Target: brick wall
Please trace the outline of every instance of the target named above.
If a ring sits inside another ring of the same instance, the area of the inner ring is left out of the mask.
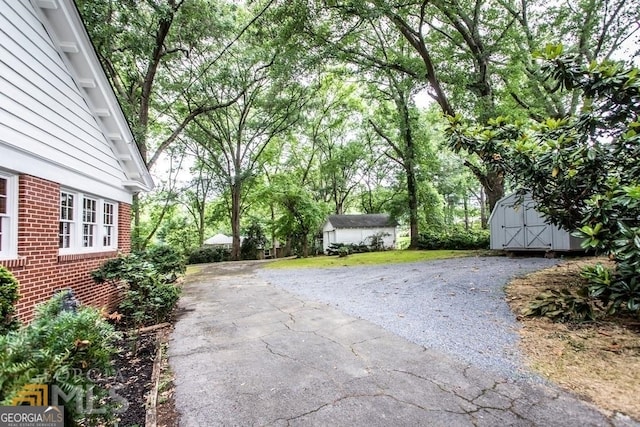
[[[20,299],[17,305],[18,317],[25,322],[32,320],[34,306],[49,299],[56,290],[72,288],[81,303],[111,309],[117,304],[117,293],[111,285],[97,285],[91,279],[90,272],[98,267],[106,260],[117,255],[116,251],[77,255],[58,256],[59,208],[60,188],[58,184],[31,176],[21,175],[19,179],[18,210],[18,260],[0,261],[0,265],[4,265],[13,273],[20,284]],[[118,246],[124,252],[130,252],[130,219],[131,209],[129,205],[121,203],[119,207],[118,224]]]
[[[118,209],[118,247],[122,253],[129,253],[131,250],[131,221],[132,215],[131,206],[127,204],[120,203]]]

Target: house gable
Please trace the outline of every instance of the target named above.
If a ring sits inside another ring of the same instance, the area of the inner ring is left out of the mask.
[[[0,4],[0,106],[0,167],[54,181],[61,185],[129,203],[134,192],[152,189],[153,183],[134,142],[131,131],[100,64],[74,3],[68,0],[29,0],[9,1],[3,0]]]

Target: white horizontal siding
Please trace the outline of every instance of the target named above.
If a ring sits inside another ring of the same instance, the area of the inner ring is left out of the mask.
[[[120,194],[118,200],[129,201],[130,195],[122,188],[122,182],[127,179],[111,147],[66,66],[34,12],[28,0],[10,1],[0,0],[0,149],[12,155],[0,155],[0,166],[54,181],[71,188],[95,193],[94,188],[102,188],[112,194]],[[24,159],[33,156],[32,163],[41,165],[35,172],[28,164],[17,164],[18,159]],[[48,161],[49,167],[43,167]]]
[[[336,243],[355,244],[363,243],[369,245],[371,244],[371,237],[379,233],[387,233],[390,235],[383,238],[384,246],[388,248],[395,247],[395,228],[355,228],[351,229],[335,229],[335,239]]]

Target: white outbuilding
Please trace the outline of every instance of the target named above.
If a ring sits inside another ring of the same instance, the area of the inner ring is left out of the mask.
[[[389,214],[352,214],[350,215],[330,215],[327,219],[323,227],[323,251],[326,252],[330,245],[338,243],[347,244],[370,244],[373,236],[381,236],[384,248],[395,248],[397,222],[390,218]]]
[[[519,194],[511,194],[498,201],[490,217],[490,248],[495,250],[518,251],[583,251],[580,245],[581,239],[573,236],[566,230],[549,223],[537,209],[536,204],[528,193],[522,200]]]
[[[203,244],[207,246],[217,247],[227,249],[231,249],[233,242],[233,238],[224,234],[219,233],[205,240]]]

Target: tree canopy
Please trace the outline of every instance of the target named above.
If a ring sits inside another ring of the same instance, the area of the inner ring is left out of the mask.
[[[611,79],[629,68],[588,68],[591,61],[637,61],[640,12],[630,1],[614,0],[557,1],[552,4],[539,0],[453,0],[391,2],[384,0],[265,0],[245,2],[226,0],[160,0],[95,2],[83,0],[77,2],[103,65],[132,126],[138,146],[152,172],[162,184],[159,193],[142,197],[135,209],[141,245],[161,240],[187,249],[202,244],[206,235],[221,232],[233,235],[233,259],[240,258],[240,237],[259,226],[271,246],[277,241],[288,251],[310,254],[324,216],[330,213],[389,213],[406,228],[410,247],[417,247],[421,232],[459,225],[463,227],[485,226],[489,212],[504,192],[521,185],[524,177],[514,173],[537,148],[531,141],[544,138],[568,148],[565,154],[537,154],[526,179],[544,182],[548,171],[536,168],[539,160],[558,165],[552,193],[538,192],[538,196],[558,223],[574,229],[585,215],[584,206],[570,201],[589,200],[610,184],[607,178],[596,176],[571,184],[572,165],[582,153],[594,153],[580,162],[603,172],[603,155],[624,132],[622,121],[607,129],[597,123],[612,123],[614,112],[595,114],[585,123],[585,114],[598,108],[607,96],[585,90],[586,73],[601,73],[600,85],[612,87],[610,97],[627,96],[627,86],[611,86]],[[573,61],[555,62],[561,72],[551,73],[536,58],[557,55],[560,44]],[[445,129],[451,123],[453,144],[445,144]],[[614,104],[620,112],[632,97]],[[586,129],[599,129],[596,136],[584,137]]]

